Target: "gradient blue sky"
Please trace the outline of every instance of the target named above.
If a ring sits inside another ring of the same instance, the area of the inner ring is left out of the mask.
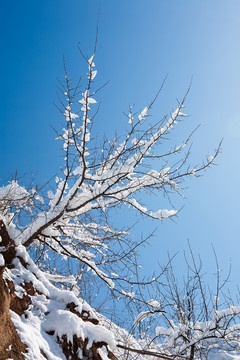
[[[215,248],[222,268],[226,268],[232,259],[232,284],[239,283],[240,261],[239,222],[240,128],[240,111],[239,107],[240,83],[240,0],[120,0],[95,0],[91,1],[75,0],[17,0],[2,1],[0,6],[1,54],[1,118],[0,149],[1,179],[6,179],[17,170],[19,174],[33,173],[37,182],[44,182],[57,173],[61,160],[58,143],[54,141],[55,135],[49,125],[59,127],[59,113],[52,103],[56,101],[57,77],[63,79],[63,53],[72,78],[78,78],[86,69],[77,49],[78,41],[86,55],[91,56],[95,37],[98,12],[101,8],[98,49],[95,62],[98,70],[98,84],[111,80],[98,97],[102,104],[96,124],[97,131],[112,135],[115,128],[120,132],[124,129],[126,120],[122,113],[127,110],[128,103],[135,104],[139,111],[151,101],[167,73],[168,77],[163,91],[153,111],[153,115],[162,117],[175,107],[177,98],[182,99],[193,76],[193,81],[185,112],[191,115],[181,127],[174,139],[173,144],[201,123],[200,128],[195,136],[192,158],[193,165],[210,155],[224,136],[223,150],[217,161],[218,165],[210,169],[203,178],[190,180],[185,184],[189,187],[185,192],[186,200],[176,199],[176,206],[184,206],[177,219],[160,224],[151,247],[144,249],[142,260],[147,271],[153,270],[158,260],[162,263],[166,262],[168,249],[172,254],[186,248],[188,238],[194,251],[201,254],[206,270],[210,273],[214,272],[211,242]],[[158,225],[150,220],[136,230],[137,234],[142,231],[146,234]],[[161,204],[161,198],[149,199],[153,207]],[[182,266],[180,259],[175,261],[179,271]]]

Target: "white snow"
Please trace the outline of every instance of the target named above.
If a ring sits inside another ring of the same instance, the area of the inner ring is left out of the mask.
[[[56,309],[51,312],[46,318],[43,322],[43,329],[48,332],[53,330],[55,336],[61,337],[66,334],[68,342],[73,342],[73,336],[76,335],[84,340],[87,338],[89,347],[92,345],[93,341],[98,342],[106,342],[113,350],[116,346],[115,341],[113,335],[106,329],[99,325],[95,325],[90,322],[86,322],[84,321],[76,315],[72,313],[67,310],[62,310]]]
[[[133,298],[134,298],[135,294],[134,292],[128,292],[122,289],[121,292],[122,294],[128,297]]]
[[[0,254],[0,266],[4,266],[5,265],[5,261],[3,256],[4,255]]]
[[[147,114],[148,109],[149,108],[145,107],[138,116],[139,121],[140,121],[144,120]]]
[[[17,250],[17,255],[23,258],[28,263],[27,268],[24,267],[17,257],[14,262],[15,267],[11,270],[7,269],[3,276],[14,282],[17,296],[21,297],[25,290],[22,288],[22,284],[31,282],[38,293],[31,297],[32,304],[29,310],[25,311],[25,316],[20,316],[11,310],[11,318],[23,343],[27,345],[28,352],[25,356],[27,360],[45,360],[40,352],[41,348],[47,356],[49,360],[58,360],[63,359],[63,354],[60,347],[57,343],[57,335],[60,339],[65,334],[68,341],[73,341],[73,336],[75,335],[82,338],[83,340],[88,339],[88,347],[91,347],[93,342],[105,342],[113,351],[117,345],[114,336],[110,331],[101,325],[95,325],[89,321],[84,321],[79,317],[67,308],[67,304],[74,303],[76,312],[86,312],[90,314],[90,319],[97,319],[95,312],[87,303],[75,296],[73,292],[65,290],[60,290],[51,284],[43,272],[39,270],[29,257],[24,247],[20,245]],[[51,331],[55,332],[53,336],[46,333]]]
[[[128,116],[129,120],[128,123],[131,124],[133,123],[133,115],[130,113]]]
[[[148,300],[147,303],[147,304],[156,309],[158,309],[160,307],[160,303],[156,300],[154,299],[150,299],[152,300]]]
[[[160,220],[169,218],[176,215],[178,212],[175,210],[169,210],[165,209],[163,210],[159,210],[156,212],[150,212],[150,216],[156,219],[160,219]]]

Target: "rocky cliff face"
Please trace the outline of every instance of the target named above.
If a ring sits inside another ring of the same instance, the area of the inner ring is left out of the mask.
[[[76,297],[71,291],[61,290],[55,286],[48,280],[47,275],[40,271],[30,258],[23,246],[14,247],[3,223],[1,223],[0,232],[1,240],[0,287],[0,360],[12,359],[17,360],[54,360],[67,359],[71,360],[90,359],[94,360],[117,359],[113,354],[115,343],[113,334],[100,324],[97,314],[86,302]]]
[[[1,341],[0,342],[0,359],[4,360],[10,358],[14,359],[25,360],[23,355],[26,351],[26,346],[22,342],[19,337],[10,317],[10,309],[14,310],[14,296],[11,292],[10,288],[9,288],[7,283],[4,281],[3,276],[4,269],[2,266],[0,273],[0,337]]]

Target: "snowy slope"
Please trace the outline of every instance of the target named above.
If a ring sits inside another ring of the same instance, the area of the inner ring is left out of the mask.
[[[178,359],[182,357],[172,357],[170,353],[163,350],[162,344],[155,344],[147,345],[146,341],[134,339],[126,330],[120,328],[94,310],[83,300],[76,297],[73,292],[60,289],[51,283],[45,274],[34,264],[23,246],[18,246],[16,256],[11,269],[5,268],[3,275],[5,281],[14,298],[10,312],[11,318],[21,341],[26,345],[27,351],[23,354],[26,360],[94,359],[137,359],[141,360],[148,359],[158,359],[164,353],[163,359]],[[209,353],[209,360],[240,360],[240,354],[226,350]],[[10,343],[8,351],[12,349]],[[156,353],[156,357],[148,354],[152,354]],[[129,352],[128,348],[134,350]]]

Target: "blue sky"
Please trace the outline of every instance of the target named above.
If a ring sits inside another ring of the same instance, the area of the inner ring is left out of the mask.
[[[98,85],[110,80],[97,99],[102,105],[96,124],[96,130],[100,133],[113,134],[116,128],[119,134],[125,127],[126,121],[122,111],[127,111],[128,104],[135,104],[137,110],[142,110],[153,98],[164,77],[168,74],[167,80],[160,97],[151,114],[157,118],[169,113],[176,106],[176,100],[183,97],[193,77],[193,81],[185,110],[190,116],[173,137],[173,144],[201,123],[201,127],[193,138],[192,165],[199,163],[216,148],[220,140],[224,138],[223,147],[216,166],[207,171],[203,178],[186,181],[185,200],[176,199],[176,205],[183,208],[176,220],[160,223],[151,247],[144,249],[142,261],[149,272],[157,262],[166,262],[167,251],[174,253],[187,247],[188,238],[195,253],[200,253],[207,271],[214,272],[211,242],[215,248],[222,268],[227,269],[230,259],[232,260],[232,284],[239,282],[240,261],[239,226],[239,201],[240,197],[239,182],[240,169],[239,160],[240,120],[239,105],[240,83],[240,20],[240,2],[236,0],[181,0],[101,0],[86,1],[80,0],[34,0],[13,1],[9,0],[1,3],[1,122],[0,145],[1,179],[8,179],[17,169],[19,175],[34,174],[36,182],[44,183],[57,173],[61,160],[58,143],[54,141],[55,135],[49,125],[60,128],[61,118],[53,102],[57,102],[56,89],[58,85],[57,78],[63,79],[63,53],[71,76],[76,79],[87,70],[76,47],[79,41],[85,54],[91,56],[95,38],[98,13],[101,9],[98,47],[95,64],[98,70]],[[136,234],[142,231],[146,234],[157,226],[156,222],[145,222],[144,228],[139,225]],[[155,208],[162,201],[161,197],[148,199]],[[182,269],[180,258],[176,260],[177,268]]]

